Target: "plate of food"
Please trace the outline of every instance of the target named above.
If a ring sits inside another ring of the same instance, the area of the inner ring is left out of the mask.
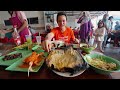
[[[44,52],[39,53],[35,52],[33,52],[31,53],[27,55],[25,55],[27,56],[18,61],[14,63],[5,69],[5,70],[14,71],[24,72],[28,72],[28,76],[29,76],[29,72],[38,72],[39,68],[40,69],[44,62],[45,57],[44,56]]]
[[[80,55],[77,50],[75,50],[71,47],[68,48],[64,50],[60,49],[62,50],[58,49],[51,51],[46,59],[46,63],[49,69],[51,70],[58,75],[65,77],[74,77],[79,75],[83,73],[88,67],[88,65],[83,59]]]
[[[118,72],[120,72],[120,61],[105,55],[97,54],[87,54],[89,55],[85,55],[84,58],[84,59],[89,65],[93,70],[96,70],[94,71],[100,74],[108,74]]]
[[[9,66],[15,62],[26,56],[27,54],[31,53],[31,51],[21,50],[16,50],[18,51],[14,51],[6,55],[0,57],[0,65],[5,66]]]
[[[83,43],[80,44],[80,49],[87,54],[90,54],[92,50],[93,51],[96,47],[95,46],[91,46],[87,44]]]
[[[38,45],[39,44],[34,43],[30,43],[26,42],[23,44],[15,47],[12,49],[19,50],[31,50],[33,48],[34,50],[35,46],[37,49]]]
[[[32,47],[32,50],[38,52],[44,52],[46,50],[43,50],[42,46],[38,45],[36,45]]]
[[[24,49],[28,49],[28,47],[29,47],[33,44],[29,43],[25,43],[23,44],[15,47],[12,49],[19,50]]]
[[[76,49],[80,48],[80,44],[72,44],[74,49]]]

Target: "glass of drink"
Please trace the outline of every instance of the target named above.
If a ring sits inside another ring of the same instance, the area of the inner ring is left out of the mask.
[[[36,36],[36,40],[38,44],[41,44],[41,36]]]
[[[26,39],[26,40],[28,43],[32,43],[32,39],[31,35],[25,35]]]

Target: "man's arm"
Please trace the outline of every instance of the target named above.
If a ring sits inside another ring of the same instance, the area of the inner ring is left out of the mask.
[[[54,36],[55,35],[51,32],[47,34],[45,38],[45,40],[50,40],[51,41]]]

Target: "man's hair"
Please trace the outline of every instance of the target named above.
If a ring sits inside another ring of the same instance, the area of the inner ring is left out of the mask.
[[[64,15],[66,18],[67,21],[67,16],[65,12],[58,12],[57,16],[57,20],[58,22],[58,17]]]
[[[113,16],[111,16],[110,15],[109,20],[113,18]]]

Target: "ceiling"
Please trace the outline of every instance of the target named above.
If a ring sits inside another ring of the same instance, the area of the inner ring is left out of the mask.
[[[89,11],[92,18],[102,15],[103,15],[109,11]],[[79,18],[79,16],[82,11],[64,11],[67,15],[68,16],[76,16],[74,17]],[[55,14],[61,11],[46,11],[46,14]]]

